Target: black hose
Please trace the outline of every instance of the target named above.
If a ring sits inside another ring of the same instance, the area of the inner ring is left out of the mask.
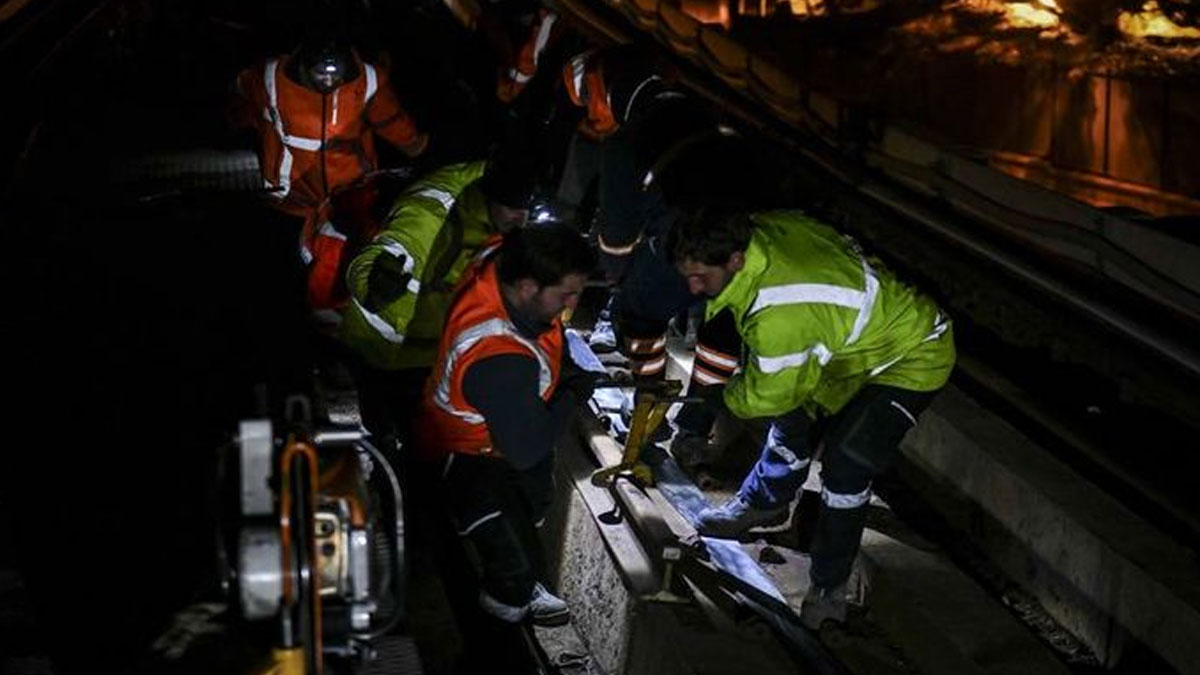
[[[392,466],[379,450],[367,439],[361,439],[359,446],[367,451],[385,474],[392,492],[394,510],[393,521],[395,525],[389,535],[395,543],[392,547],[392,591],[396,605],[395,611],[378,627],[366,632],[353,633],[352,637],[362,640],[373,640],[389,633],[404,619],[404,612],[406,573],[405,568],[403,498],[399,481]]]
[[[314,598],[319,592],[319,583],[312,565],[311,548],[313,542],[311,493],[310,472],[302,470],[312,459],[298,453],[292,463],[292,480],[293,504],[291,517],[296,526],[292,536],[292,549],[295,556],[297,585],[296,604],[300,621],[299,630],[303,636],[308,672],[315,673],[320,672],[319,661],[322,657],[316,648],[319,638],[317,631],[317,618],[312,610]],[[314,472],[317,467],[310,467]]]

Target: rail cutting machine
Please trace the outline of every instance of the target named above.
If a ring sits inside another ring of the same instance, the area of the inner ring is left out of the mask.
[[[236,518],[225,518],[223,545],[228,591],[243,620],[274,634],[274,649],[262,672],[295,675],[320,674],[329,662],[360,663],[373,658],[375,640],[397,627],[404,618],[404,528],[401,485],[394,469],[370,438],[357,431],[293,431],[281,436],[269,420],[248,420],[240,424],[233,472],[226,471],[226,485],[236,485]]]

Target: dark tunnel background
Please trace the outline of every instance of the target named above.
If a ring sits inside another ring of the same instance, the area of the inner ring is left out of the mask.
[[[307,372],[295,232],[276,225],[255,194],[155,192],[144,185],[116,184],[113,170],[128,158],[200,148],[252,149],[254,138],[233,133],[224,122],[236,72],[258,58],[286,50],[315,26],[347,30],[370,60],[387,49],[400,96],[414,117],[440,141],[433,162],[482,153],[486,114],[460,82],[491,74],[474,66],[481,46],[451,23],[449,15],[381,4],[372,23],[351,11],[334,15],[309,3],[181,2],[54,3],[30,22],[9,21],[3,41],[5,57],[30,75],[4,107],[3,270],[12,303],[2,327],[8,349],[9,427],[2,477],[0,563],[21,570],[32,620],[21,630],[0,636],[0,653],[49,655],[59,673],[133,667],[174,610],[218,592],[213,484],[217,448],[232,441],[239,420],[261,412],[262,383],[274,402]]]
[[[372,3],[372,19],[354,10],[331,15],[308,2],[110,0],[99,4],[66,0],[30,5],[37,18],[0,23],[0,62],[16,64],[0,131],[0,215],[4,280],[11,302],[0,328],[8,353],[9,435],[0,472],[0,568],[20,568],[31,618],[19,631],[0,631],[0,654],[49,654],[58,673],[137,668],[149,645],[181,606],[218,595],[214,478],[217,450],[232,441],[239,419],[261,414],[263,384],[273,405],[309,372],[295,238],[252,193],[196,191],[120,178],[130,159],[208,148],[221,152],[255,147],[254,137],[235,133],[225,122],[234,78],[240,69],[265,55],[284,52],[316,26],[346,32],[366,56],[388,68],[403,103],[435,140],[418,169],[482,155],[495,132],[494,73],[482,41],[460,30],[440,3]],[[1145,458],[1173,452],[1172,425],[1139,422],[1095,433],[1126,439]],[[1061,382],[1076,377],[1075,389],[1111,394],[1076,371],[1046,368],[1038,375],[1052,398]],[[1187,481],[1164,461],[1161,480]],[[983,342],[963,322],[962,342]]]

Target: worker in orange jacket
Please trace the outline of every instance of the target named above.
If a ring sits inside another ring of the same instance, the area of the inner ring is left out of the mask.
[[[543,58],[564,33],[563,23],[557,13],[537,2],[480,2],[476,0],[442,0],[455,19],[467,29],[479,34],[492,50],[499,64],[496,87],[497,98],[504,104],[513,103],[537,72]]]
[[[309,270],[307,296],[318,322],[337,323],[337,309],[346,297],[339,272],[349,254],[346,244],[368,240],[377,224],[370,219],[372,190],[366,183],[379,164],[375,144],[376,134],[411,158],[420,155],[428,146],[429,136],[420,131],[394,95],[384,71],[362,60],[350,46],[335,40],[315,40],[304,43],[293,53],[270,58],[240,73],[236,88],[244,101],[240,122],[253,124],[260,137],[260,165],[269,203],[281,211],[301,219],[300,254]],[[334,218],[333,211],[338,202],[354,204],[353,212]],[[352,199],[339,198],[339,194],[352,188],[359,191]]]
[[[386,73],[361,59],[351,47],[335,41],[306,43],[290,54],[271,58],[242,72],[237,79],[238,92],[249,104],[249,111],[261,136],[261,168],[265,186],[277,208],[305,219],[336,191],[354,183],[379,167],[374,138],[377,134],[412,158],[424,152],[429,136],[419,131],[391,90]]]
[[[581,235],[565,225],[540,225],[508,232],[500,248],[478,263],[459,290],[446,321],[433,374],[426,383],[416,435],[418,451],[442,485],[441,494],[459,536],[475,551],[480,568],[479,607],[500,621],[556,625],[568,620],[568,606],[547,588],[546,570],[535,530],[544,519],[551,499],[553,447],[566,429],[570,413],[591,395],[592,375],[572,366],[559,314],[575,306],[596,257]]]
[[[527,32],[515,53],[511,54],[507,62],[502,64],[497,83],[497,98],[504,103],[512,103],[521,93],[537,72],[543,57],[561,34],[561,23],[554,12],[545,8],[541,8],[528,16]]]

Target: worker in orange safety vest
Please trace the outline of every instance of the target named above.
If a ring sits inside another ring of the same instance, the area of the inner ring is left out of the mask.
[[[498,250],[478,263],[461,287],[447,317],[436,364],[424,392],[416,435],[418,452],[441,484],[440,494],[460,538],[477,554],[480,579],[479,607],[494,617],[511,624],[527,620],[539,625],[557,625],[568,621],[568,606],[547,588],[547,574],[536,531],[545,517],[552,495],[553,448],[566,429],[571,412],[590,397],[595,376],[575,367],[569,355],[560,316],[564,309],[575,307],[596,256],[582,236],[566,225],[535,225],[509,232]]]

